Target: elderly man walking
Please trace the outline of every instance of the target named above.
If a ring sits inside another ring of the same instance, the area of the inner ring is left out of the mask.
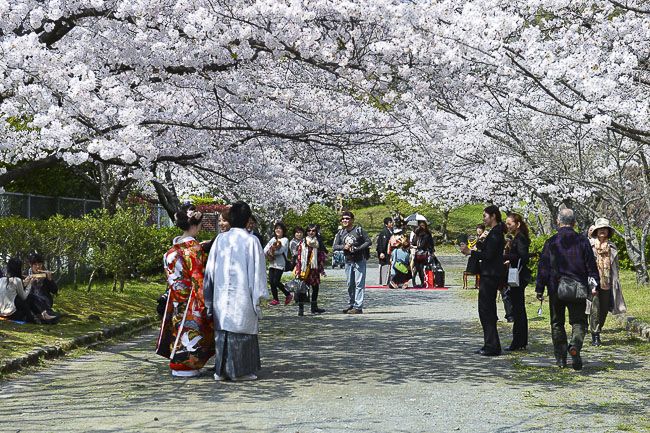
[[[556,361],[560,368],[566,367],[567,351],[571,356],[573,370],[582,370],[582,361],[580,353],[587,328],[586,298],[589,293],[595,293],[599,286],[599,274],[592,248],[587,237],[576,232],[574,228],[576,222],[574,212],[566,207],[560,211],[558,218],[558,232],[545,242],[539,261],[536,287],[537,299],[543,300],[544,288],[548,289],[552,338]],[[569,322],[572,327],[571,339],[567,343],[567,335],[565,329],[565,315],[567,308],[569,313]],[[585,294],[572,298],[565,295],[572,292]]]

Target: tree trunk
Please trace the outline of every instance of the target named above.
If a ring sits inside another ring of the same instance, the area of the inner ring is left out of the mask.
[[[102,207],[106,209],[111,216],[116,212],[119,202],[125,200],[131,188],[135,181],[129,177],[131,172],[129,168],[123,168],[117,176],[109,171],[110,166],[104,163],[99,162],[97,165],[99,172],[99,185]]]
[[[94,278],[96,271],[96,267],[91,273],[88,284],[87,291],[90,292]]]
[[[76,291],[78,288],[78,264],[75,262],[73,262],[71,266],[72,266],[73,283],[73,287]]]
[[[113,284],[112,288],[112,292],[116,292],[117,290],[117,285],[118,279],[117,274],[114,274]]]
[[[157,193],[160,205],[165,209],[172,221],[175,219],[175,214],[180,208],[181,204],[175,189],[173,182],[173,178],[170,170],[169,169],[165,171],[165,182],[169,187],[157,180],[153,180],[152,183]]]
[[[442,232],[443,242],[447,243],[449,240],[448,226],[450,210],[445,208],[442,212],[442,216],[441,231]]]

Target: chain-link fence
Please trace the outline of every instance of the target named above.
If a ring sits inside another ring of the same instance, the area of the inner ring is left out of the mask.
[[[8,192],[4,192],[0,194],[0,217],[17,216],[30,219],[46,219],[54,215],[61,215],[67,217],[80,217],[102,207],[101,202],[97,200],[63,197],[56,197]],[[149,220],[151,224],[160,227],[167,227],[173,225],[166,211],[161,206],[157,205],[151,207]]]

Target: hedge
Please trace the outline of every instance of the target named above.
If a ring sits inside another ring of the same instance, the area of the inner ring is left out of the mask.
[[[99,275],[113,278],[115,285],[119,283],[122,290],[127,279],[162,272],[162,256],[170,247],[173,237],[181,232],[176,228],[158,228],[147,224],[148,213],[138,208],[118,210],[113,216],[102,210],[80,218],[65,218],[61,216],[54,216],[47,220],[32,220],[16,217],[0,218],[0,259],[5,262],[11,257],[19,257],[23,259],[32,251],[37,251],[43,254],[50,269],[56,272],[56,278],[71,280],[76,287],[80,276],[88,277],[89,287],[93,277]]]

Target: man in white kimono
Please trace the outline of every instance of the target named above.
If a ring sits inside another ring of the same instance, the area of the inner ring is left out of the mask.
[[[205,271],[204,284],[204,296],[208,316],[213,317],[215,328],[216,354],[214,380],[253,380],[257,378],[256,373],[261,367],[258,340],[258,324],[261,313],[259,303],[261,299],[268,297],[265,261],[263,250],[259,240],[245,229],[247,223],[251,215],[251,208],[244,202],[236,202],[231,207],[228,218],[232,228],[228,232],[220,233],[212,245]]]

